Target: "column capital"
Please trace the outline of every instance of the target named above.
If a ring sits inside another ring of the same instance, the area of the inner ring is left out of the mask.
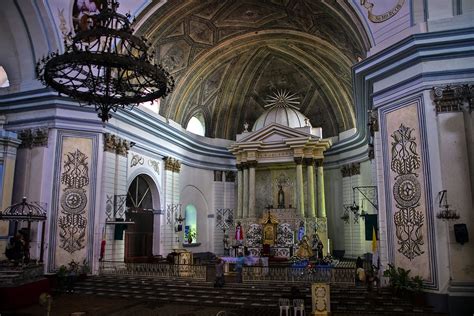
[[[238,171],[242,171],[243,169],[243,167],[241,163],[237,163],[239,164],[236,164],[236,167]]]
[[[242,162],[241,161],[240,166],[242,170],[244,169],[248,169],[248,162]]]
[[[247,164],[248,168],[254,168],[257,166],[258,162],[255,160],[251,160],[253,161],[247,161]]]
[[[303,158],[303,161],[306,166],[310,166],[314,165],[315,159],[313,158]]]
[[[315,159],[316,166],[319,167],[323,167],[323,159]]]
[[[301,157],[294,157],[294,159],[295,163],[299,165],[300,164],[302,164],[303,160],[303,158]]]

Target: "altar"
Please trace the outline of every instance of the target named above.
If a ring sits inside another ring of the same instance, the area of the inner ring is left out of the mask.
[[[292,100],[290,105],[288,98],[282,96],[267,106],[268,108],[256,121],[251,131],[245,125],[243,133],[237,135],[236,141],[229,149],[237,160],[237,210],[234,220],[238,224],[234,229],[238,232],[231,244],[241,246],[253,256],[288,259],[296,254],[305,235],[305,249],[314,250],[319,243],[325,256],[329,245],[327,234],[327,224],[325,204],[323,163],[324,153],[331,145],[331,141],[322,137],[322,129],[312,127],[308,119],[297,109],[297,100]],[[308,255],[315,251],[299,252]]]

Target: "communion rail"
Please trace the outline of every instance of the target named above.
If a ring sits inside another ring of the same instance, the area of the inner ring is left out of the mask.
[[[179,278],[206,281],[206,273],[207,267],[203,265],[175,264],[163,263],[130,263],[111,261],[102,261],[99,270],[99,274],[104,275],[113,275],[136,276],[147,276],[159,278]]]
[[[351,267],[315,267],[310,269],[306,267],[259,267],[252,266],[243,268],[242,277],[244,283],[249,282],[291,282],[310,283],[319,282],[337,284],[354,284],[355,280],[355,269]]]
[[[242,273],[242,282],[247,283],[270,282],[294,282],[307,283],[320,282],[338,284],[354,284],[355,270],[353,267],[315,267],[310,269],[306,267],[297,268],[288,266],[284,267],[276,267],[244,266]],[[175,264],[163,263],[130,263],[111,261],[102,261],[99,270],[100,275],[145,276],[168,279],[172,278],[187,279],[199,281],[206,281],[208,266],[202,265]]]

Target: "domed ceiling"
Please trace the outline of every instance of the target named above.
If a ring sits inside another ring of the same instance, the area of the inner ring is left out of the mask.
[[[235,139],[236,134],[242,132],[244,123],[248,122],[251,126],[265,109],[266,99],[278,90],[284,90],[296,94],[300,103],[300,111],[311,120],[311,126],[322,127],[325,137],[333,136],[355,126],[351,77],[351,67],[368,49],[368,42],[362,27],[346,4],[334,1],[302,0],[275,0],[271,1],[255,0],[220,0],[212,1],[174,0],[166,3],[154,12],[144,12],[139,18],[145,19],[137,33],[146,37],[157,53],[156,61],[163,64],[176,80],[176,88],[161,104],[160,114],[185,126],[194,115],[202,112],[206,125],[206,136],[231,139]]]

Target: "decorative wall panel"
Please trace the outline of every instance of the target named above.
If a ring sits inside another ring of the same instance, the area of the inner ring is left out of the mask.
[[[53,215],[51,219],[53,225],[51,235],[51,248],[50,252],[53,257],[49,265],[50,270],[69,264],[73,260],[81,264],[90,260],[92,252],[93,220],[93,214],[95,198],[96,157],[97,137],[77,137],[60,133],[58,141],[56,165],[57,175],[55,189],[55,196],[53,204]]]
[[[433,234],[433,223],[432,206],[430,200],[431,195],[428,152],[426,141],[423,111],[423,106],[420,99],[416,102],[391,106],[382,110],[382,136],[384,140],[384,154],[385,194],[387,205],[389,259],[395,266],[410,269],[412,275],[420,275],[428,286],[434,284],[436,259],[432,242]]]

